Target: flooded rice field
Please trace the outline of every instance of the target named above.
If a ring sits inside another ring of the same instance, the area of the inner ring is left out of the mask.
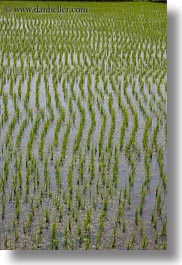
[[[167,243],[167,71],[166,8],[165,4],[117,3],[117,11],[112,3],[87,3],[90,8],[87,14],[68,14],[0,13],[0,58],[1,64],[0,79],[0,249],[117,249],[121,250],[142,249],[167,249]]]

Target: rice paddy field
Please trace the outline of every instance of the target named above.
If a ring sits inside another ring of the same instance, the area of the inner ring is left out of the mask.
[[[8,2],[9,11],[5,10],[7,2],[0,1],[0,180],[0,249],[45,249],[58,250],[67,249],[78,250],[103,249],[132,250],[167,250],[167,67],[166,5],[153,3],[124,3],[60,2],[54,3],[44,2]],[[46,6],[87,7],[88,13],[53,13],[15,12],[13,7],[33,7],[38,5],[42,7]]]

